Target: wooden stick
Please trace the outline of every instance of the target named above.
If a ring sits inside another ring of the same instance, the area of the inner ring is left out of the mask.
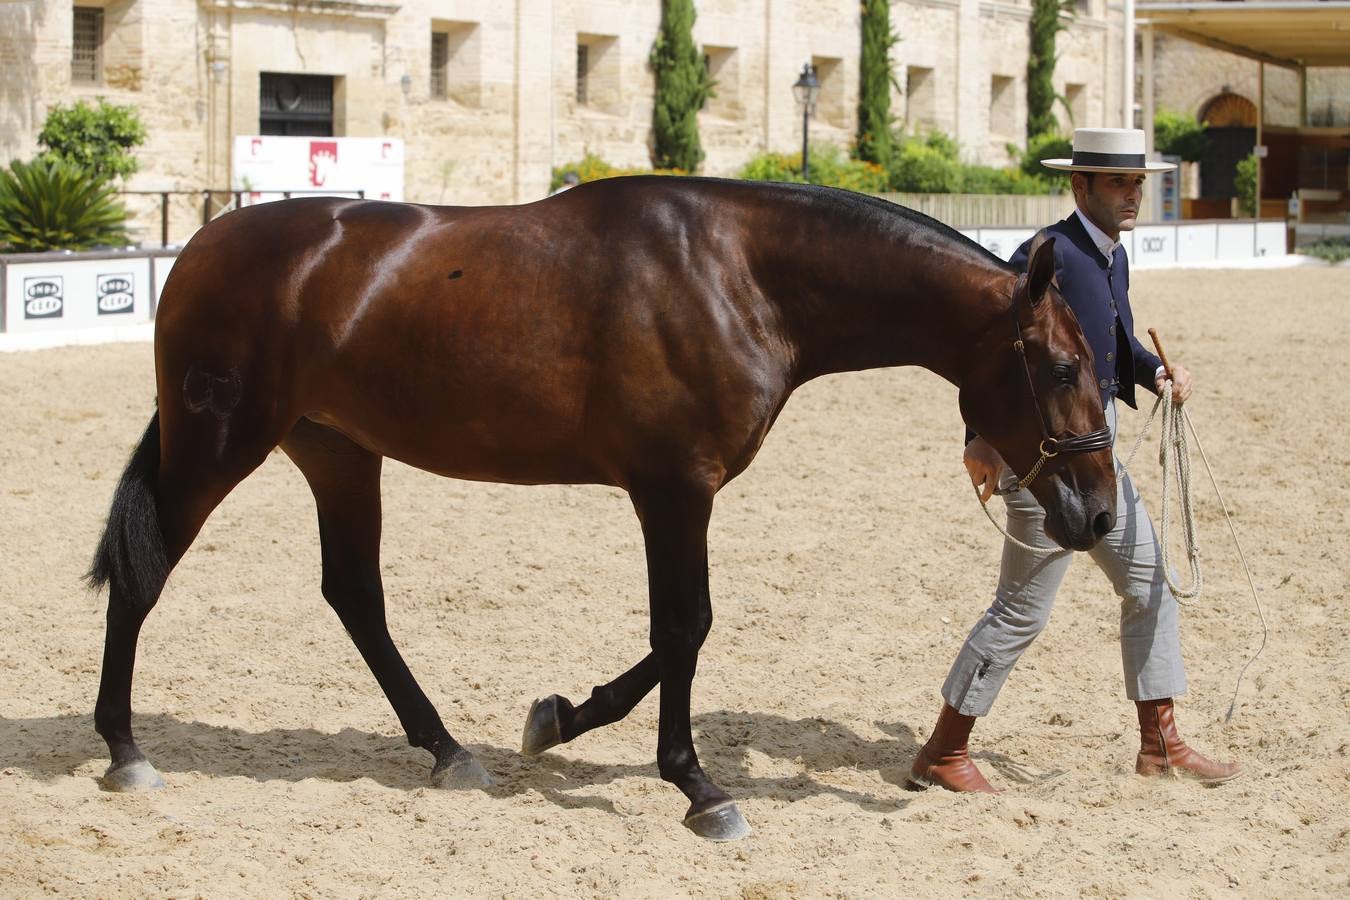
[[[1156,329],[1149,327],[1148,332],[1154,344],[1155,348],[1164,368],[1165,373],[1168,379],[1172,380],[1172,368],[1163,349],[1158,335]]]

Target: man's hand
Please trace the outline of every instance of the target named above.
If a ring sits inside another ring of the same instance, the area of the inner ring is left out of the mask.
[[[1004,462],[998,452],[982,438],[977,436],[966,447],[962,457],[973,484],[980,493],[980,503],[987,503],[997,486],[998,481],[1004,467]]]
[[[1192,394],[1194,382],[1189,370],[1183,366],[1174,364],[1172,368],[1172,380],[1173,384],[1172,393],[1173,401],[1179,405],[1183,404]],[[1163,371],[1155,376],[1155,385],[1161,394],[1168,375]]]

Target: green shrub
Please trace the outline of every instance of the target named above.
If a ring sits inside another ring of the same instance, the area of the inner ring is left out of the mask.
[[[1234,183],[1240,210],[1245,216],[1256,216],[1256,205],[1255,201],[1256,187],[1257,157],[1250,155],[1237,163]]]
[[[885,169],[873,163],[849,158],[835,144],[824,144],[811,146],[809,183],[842,188],[860,192],[876,193],[886,190],[887,174]],[[752,157],[736,176],[746,180],[803,183],[801,154],[763,153]]]
[[[0,168],[0,244],[18,252],[34,252],[48,250],[80,250],[102,245],[123,245],[127,239],[125,228],[126,211],[115,198],[115,190],[107,181],[96,174],[50,156],[42,156],[30,163],[14,160],[7,171]]]
[[[132,149],[144,143],[147,134],[135,107],[109,104],[99,97],[96,108],[81,100],[71,107],[58,104],[51,109],[38,136],[38,143],[48,150],[45,154],[78,166],[104,181],[116,178],[126,178],[138,170],[139,165],[132,153]]]
[[[1154,139],[1155,149],[1162,154],[1177,156],[1186,161],[1195,162],[1202,158],[1207,148],[1207,139],[1204,126],[1193,117],[1163,109],[1156,113],[1154,119]]]
[[[801,155],[767,152],[754,155],[735,176],[743,180],[800,183],[806,181],[802,176]]]
[[[614,166],[588,150],[580,161],[567,163],[553,169],[550,186],[550,192],[557,189],[563,182],[564,176],[568,173],[575,173],[581,183],[619,176],[647,174],[662,175],[684,175],[688,173],[680,169],[623,168]]]
[[[1324,239],[1299,249],[1299,253],[1327,260],[1332,263],[1338,263],[1350,259],[1350,240],[1340,239]]]
[[[962,166],[943,141],[911,139],[903,143],[893,155],[888,171],[888,188],[892,191],[916,193],[951,193],[960,191],[962,183]]]
[[[1052,193],[1050,181],[1038,175],[1028,175],[1019,168],[1010,168],[1002,169],[977,165],[963,166],[961,192],[969,194],[993,194],[1038,195]]]
[[[1053,132],[1040,134],[1028,140],[1026,149],[1021,152],[1020,169],[1025,175],[1039,178],[1051,184],[1066,185],[1071,173],[1049,169],[1042,165],[1041,159],[1072,159],[1072,142],[1070,138]]]

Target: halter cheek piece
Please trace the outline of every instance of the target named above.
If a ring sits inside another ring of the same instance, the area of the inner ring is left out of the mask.
[[[1013,347],[1018,354],[1042,432],[1042,440],[1039,447],[1040,457],[1024,477],[1019,479],[1014,487],[1006,489],[996,489],[994,494],[1005,495],[1024,489],[1034,481],[1047,461],[1063,453],[1090,452],[1110,448],[1113,442],[1110,430],[1107,425],[1086,434],[1055,438],[1050,435],[1044,411],[1039,403],[1026,355],[1022,332],[1017,317],[1017,305],[1014,301],[1012,308],[1012,319],[1014,331]]]

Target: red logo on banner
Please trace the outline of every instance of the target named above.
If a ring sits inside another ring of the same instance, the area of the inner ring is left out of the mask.
[[[310,141],[309,162],[310,183],[316,187],[322,187],[335,169],[338,157],[338,144],[334,141]]]
[[[382,143],[381,150],[381,159],[387,159],[392,149],[392,143],[387,141]]]
[[[256,156],[261,148],[263,142],[261,138],[252,138],[250,145],[250,155]]]

